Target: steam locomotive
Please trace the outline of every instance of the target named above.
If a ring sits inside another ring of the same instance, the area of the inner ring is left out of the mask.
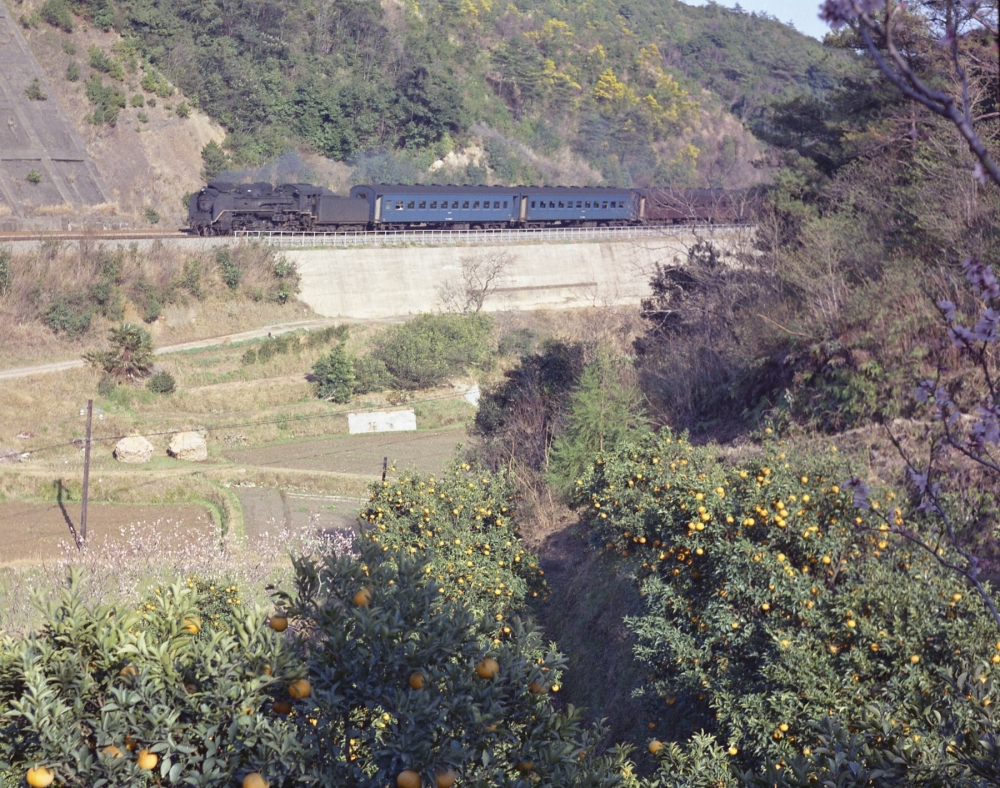
[[[713,190],[688,190],[677,194],[663,190],[645,190],[581,187],[397,185],[383,184],[354,186],[347,198],[322,187],[301,183],[274,185],[267,183],[235,184],[213,180],[190,198],[188,222],[189,231],[202,235],[227,235],[242,231],[332,232],[343,231],[423,229],[462,229],[622,226],[670,222],[714,222],[726,216],[729,202],[725,193]]]

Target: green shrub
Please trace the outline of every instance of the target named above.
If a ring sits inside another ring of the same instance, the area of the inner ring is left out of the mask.
[[[87,121],[97,126],[104,124],[115,127],[121,109],[126,106],[126,99],[124,94],[113,87],[104,85],[103,81],[98,74],[94,74],[86,83],[86,94],[93,108],[91,114],[87,116]]]
[[[788,762],[816,748],[813,725],[834,710],[843,724],[857,730],[866,724],[873,703],[894,710],[893,717],[932,749],[942,753],[949,733],[934,722],[936,714],[955,714],[942,673],[957,675],[975,665],[990,680],[1000,675],[1000,665],[995,663],[996,625],[959,577],[907,542],[895,544],[888,526],[870,511],[853,509],[851,493],[838,486],[851,475],[836,453],[792,459],[772,446],[764,457],[733,468],[720,463],[714,448],[695,448],[666,431],[600,456],[578,486],[577,500],[597,543],[624,556],[640,580],[648,612],[627,621],[636,638],[635,654],[649,667],[650,677],[642,692],[650,704],[673,702],[723,745],[739,751],[732,765],[755,769],[765,759]],[[901,504],[890,491],[870,498],[882,512]],[[959,715],[961,725],[967,725],[972,707]],[[896,523],[920,516],[898,512]]]
[[[78,81],[80,77],[80,73],[79,66],[76,61],[71,61],[67,67],[65,77],[67,81],[72,82]]]
[[[98,383],[97,390],[99,395],[106,398],[112,396],[118,385],[114,377],[106,373],[102,373]]]
[[[248,366],[256,364],[258,360],[257,349],[252,347],[247,350],[244,353],[241,357],[241,365]]]
[[[202,266],[200,261],[196,259],[189,259],[185,261],[181,280],[181,284],[192,296],[199,297],[202,295],[202,286],[201,282],[202,272]]]
[[[429,556],[424,572],[437,586],[446,599],[460,601],[469,606],[492,633],[503,633],[505,616],[522,609],[528,599],[544,595],[546,587],[537,557],[523,546],[516,521],[514,488],[505,473],[494,474],[466,463],[456,463],[440,476],[407,475],[395,481],[372,484],[369,501],[359,516],[374,527],[362,536],[385,549]]]
[[[176,383],[174,378],[168,371],[159,371],[151,376],[146,383],[146,388],[153,393],[162,394],[168,394],[173,393],[176,389]]]
[[[144,95],[141,93],[134,93],[131,97],[129,102],[131,106],[136,108],[140,108],[144,107],[146,103]]]
[[[42,179],[41,175],[36,169],[31,169],[26,176],[26,181],[32,184],[36,185],[40,183]]]
[[[40,80],[35,76],[29,83],[25,91],[25,93],[28,99],[34,101],[45,101],[48,97],[42,89]]]
[[[156,210],[150,206],[145,208],[144,214],[147,221],[151,224],[157,224],[160,220],[160,216]]]
[[[67,33],[72,33],[75,27],[74,19],[69,4],[62,0],[47,0],[40,9],[40,15],[43,20]],[[76,52],[68,52],[68,54],[73,54]]]
[[[139,769],[136,756],[145,749],[158,757],[156,772],[172,783],[229,784],[262,763],[295,760],[302,749],[294,744],[294,724],[288,718],[269,713],[272,698],[303,672],[298,662],[288,653],[281,638],[264,625],[266,611],[246,604],[232,633],[201,630],[203,611],[198,592],[180,583],[161,590],[136,610],[106,605],[85,606],[81,598],[82,578],[73,570],[67,589],[44,604],[45,627],[22,638],[0,640],[0,713],[5,721],[0,743],[0,767],[11,785],[22,781],[27,768],[39,763],[55,772],[59,785],[78,787],[100,785],[149,785],[150,773]]]
[[[349,401],[354,390],[355,381],[352,362],[346,352],[342,342],[333,348],[329,354],[320,358],[313,366],[312,373],[317,397],[326,400],[339,403],[345,403]]]
[[[408,550],[383,550],[379,543],[363,540],[357,559],[295,561],[296,592],[282,601],[290,616],[302,619],[302,643],[309,643],[309,675],[315,698],[295,720],[307,758],[284,758],[267,766],[272,785],[287,772],[308,773],[313,785],[376,787],[390,785],[406,768],[415,771],[426,785],[433,785],[436,772],[460,772],[462,784],[513,788],[534,781],[553,788],[608,788],[624,784],[625,750],[605,751],[598,730],[584,728],[579,709],[559,713],[545,691],[556,686],[565,661],[553,648],[544,648],[540,632],[515,620],[500,637],[491,639],[471,609],[443,598],[421,561],[412,559]],[[481,679],[476,668],[486,656],[496,660],[498,670],[493,678]],[[362,589],[368,594],[360,606],[354,601]]]
[[[385,364],[397,387],[404,389],[425,388],[442,383],[450,376],[464,373],[470,367],[482,362],[488,353],[492,321],[484,315],[424,314],[406,323],[386,329],[376,340],[373,355]]]
[[[71,337],[76,337],[83,334],[90,326],[94,312],[94,305],[81,293],[68,296],[57,296],[50,304],[44,314],[43,319],[46,325],[57,333],[64,333]]]
[[[9,248],[5,247],[0,247],[0,298],[9,293],[13,276],[12,263],[13,257]]]
[[[39,14],[42,19],[49,24],[62,30],[67,33],[71,33],[74,28],[74,21],[68,3],[64,0],[46,0],[39,10]]]
[[[187,101],[181,101],[177,106],[175,112],[178,117],[184,119],[188,118],[190,116],[191,112],[190,106]]]
[[[385,362],[373,356],[361,356],[354,359],[353,364],[354,380],[354,393],[361,394],[383,391],[393,386],[394,381],[386,366]]]
[[[308,347],[315,347],[321,345],[327,344],[333,341],[344,342],[349,338],[349,327],[345,324],[307,332],[306,337],[306,343]]]
[[[230,248],[220,248],[216,254],[216,263],[220,270],[220,275],[223,281],[230,290],[235,290],[239,287],[243,274],[238,262]]]
[[[91,45],[88,50],[88,60],[90,67],[105,74],[109,74],[112,68],[112,60],[98,45]]]

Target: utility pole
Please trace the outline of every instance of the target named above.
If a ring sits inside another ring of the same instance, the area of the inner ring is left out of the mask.
[[[89,489],[89,480],[91,445],[92,419],[93,411],[93,400],[89,399],[87,405],[86,439],[85,446],[84,471],[82,497],[81,528],[81,546],[85,544],[87,539],[87,521]]]

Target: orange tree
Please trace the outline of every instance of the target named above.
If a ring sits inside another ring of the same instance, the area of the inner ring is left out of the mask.
[[[439,477],[405,476],[396,480],[375,483],[361,518],[372,526],[360,537],[378,545],[386,553],[400,551],[430,558],[423,571],[446,599],[463,601],[478,616],[495,622],[496,631],[502,631],[504,616],[523,607],[525,599],[545,594],[545,584],[538,560],[521,542],[515,518],[515,498],[512,486],[504,473],[493,473],[462,463],[457,463]]]
[[[889,541],[888,526],[870,512],[854,509],[850,495],[837,483],[851,477],[834,451],[793,461],[772,445],[763,458],[737,466],[722,465],[712,448],[696,448],[665,431],[598,458],[586,478],[578,481],[576,499],[600,544],[623,555],[636,572],[647,600],[647,613],[628,621],[637,638],[636,653],[651,669],[647,698],[698,710],[716,745],[700,747],[697,760],[684,748],[664,747],[657,755],[664,762],[654,785],[673,785],[684,765],[720,756],[734,777],[743,768],[756,769],[767,760],[780,764],[811,753],[818,742],[815,723],[832,713],[855,731],[870,717],[870,703],[897,710],[887,718],[921,748],[921,760],[940,762],[949,732],[935,723],[938,713],[955,719],[955,730],[974,729],[977,710],[996,702],[991,683],[1000,662],[996,629],[956,576],[941,571],[930,557]],[[979,669],[988,694],[977,704],[958,708],[948,701],[950,688],[940,671],[957,675],[972,665]],[[892,492],[874,504],[887,508]]]
[[[527,786],[539,781],[552,786],[613,786],[623,784],[629,770],[624,749],[603,752],[598,730],[583,727],[578,709],[557,712],[548,694],[556,690],[564,659],[551,647],[544,648],[538,632],[515,620],[503,638],[494,638],[494,627],[466,604],[439,592],[437,579],[428,577],[426,560],[414,558],[407,547],[385,551],[379,541],[360,540],[358,558],[297,559],[295,592],[282,596],[282,607],[295,624],[287,631],[308,657],[308,693],[288,717],[298,728],[298,741],[311,755],[302,775],[317,785],[364,786],[447,785],[456,774],[462,786]],[[264,777],[284,772],[279,761]]]
[[[202,606],[197,591],[183,584],[162,588],[137,610],[103,604],[89,609],[81,601],[81,575],[74,571],[66,588],[46,604],[43,629],[20,639],[0,640],[0,775],[11,785],[20,785],[28,770],[36,767],[60,786],[225,785],[260,762],[294,757],[301,751],[294,725],[263,712],[270,693],[302,672],[300,663],[274,632],[264,626],[265,611],[247,605],[228,633],[202,627]]]

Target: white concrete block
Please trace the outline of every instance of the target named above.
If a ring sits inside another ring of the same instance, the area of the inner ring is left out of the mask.
[[[415,412],[411,409],[398,411],[382,412],[348,413],[349,433],[354,434],[403,431],[413,431],[417,429]]]

